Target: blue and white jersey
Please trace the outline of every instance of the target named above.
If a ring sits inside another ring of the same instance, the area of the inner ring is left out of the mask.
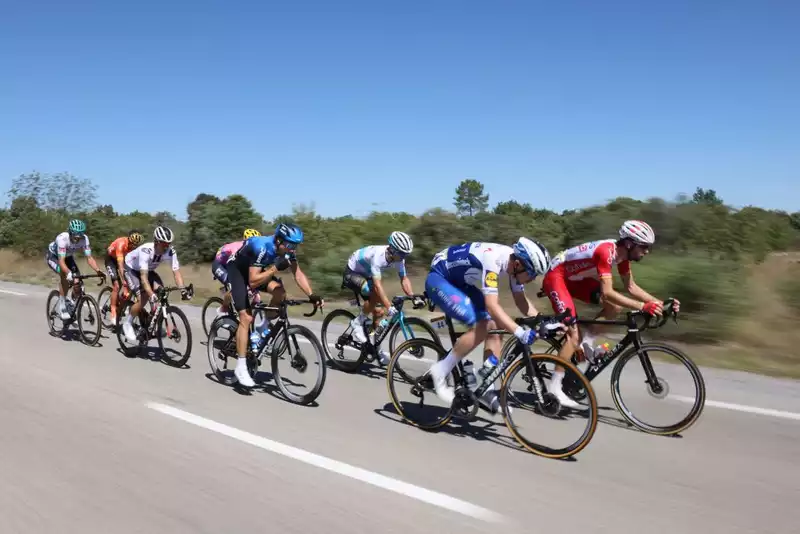
[[[241,247],[230,257],[228,261],[246,265],[265,268],[275,263],[278,256],[274,235],[268,236],[256,236],[248,238]],[[295,258],[294,254],[288,253],[285,256],[287,260],[293,261]]]
[[[509,286],[513,292],[524,292],[524,286],[508,275],[507,271],[510,255],[514,252],[511,247],[494,243],[474,242],[452,246],[437,253],[431,263],[431,270],[441,275],[456,287],[474,286],[480,289],[484,295],[498,294],[499,278],[508,276]]]
[[[400,277],[406,276],[406,271],[404,259],[389,263],[387,257],[388,245],[376,245],[364,247],[354,252],[350,257],[348,261],[348,268],[353,271],[369,278],[381,279],[382,272],[388,268],[394,266],[397,270]]]

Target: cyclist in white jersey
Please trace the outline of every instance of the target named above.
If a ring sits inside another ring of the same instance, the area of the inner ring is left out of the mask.
[[[46,256],[46,262],[51,270],[59,276],[59,298],[58,302],[61,319],[65,321],[70,319],[70,314],[67,309],[65,299],[69,285],[73,280],[74,276],[80,276],[80,271],[74,259],[74,253],[82,250],[90,267],[94,269],[100,276],[105,274],[100,270],[92,254],[88,236],[85,234],[86,226],[82,220],[74,219],[69,222],[68,232],[62,232],[49,244]],[[76,293],[77,286],[73,290],[73,297],[78,298]]]
[[[376,245],[363,247],[352,254],[349,259],[343,275],[342,287],[350,289],[366,299],[359,315],[351,321],[354,339],[363,344],[367,339],[364,329],[364,324],[368,315],[372,313],[374,325],[387,312],[390,318],[397,313],[382,285],[382,272],[391,267],[396,268],[401,281],[401,287],[407,296],[413,295],[413,289],[405,267],[405,258],[413,251],[413,242],[408,234],[396,231],[391,234],[388,240],[389,245]],[[380,350],[378,356],[382,365],[388,363],[389,355],[386,351]],[[383,309],[378,309],[378,303],[383,304]]]
[[[176,286],[183,288],[184,286],[177,254],[171,244],[175,235],[167,226],[157,226],[154,232],[154,241],[142,244],[125,256],[125,277],[130,291],[140,297],[133,305],[130,313],[125,317],[122,327],[126,338],[131,342],[136,342],[136,336],[133,327],[133,317],[138,316],[145,301],[155,304],[157,299],[154,288],[165,285],[155,270],[162,262],[170,262]],[[189,298],[186,291],[182,289],[181,296],[185,301]],[[143,288],[145,295],[141,295]]]

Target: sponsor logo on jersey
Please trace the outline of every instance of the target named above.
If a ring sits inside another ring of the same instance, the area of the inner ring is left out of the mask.
[[[567,263],[565,266],[565,270],[569,273],[574,273],[592,266],[594,265],[593,261],[585,260],[575,263]]]
[[[445,264],[446,268],[448,269],[461,266],[470,266],[472,262],[468,259],[459,259],[461,260],[450,261],[446,261]]]
[[[498,288],[498,277],[496,273],[492,272],[487,272],[484,279],[484,282],[487,287],[494,288]]]

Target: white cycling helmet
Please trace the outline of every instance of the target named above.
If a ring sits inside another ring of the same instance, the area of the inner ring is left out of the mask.
[[[404,254],[410,254],[413,249],[413,242],[410,236],[402,232],[396,231],[391,233],[388,242],[391,247]]]
[[[530,274],[541,275],[546,273],[550,264],[550,256],[545,246],[537,241],[521,236],[513,246],[514,253],[517,257],[524,265]]]
[[[627,238],[640,245],[653,245],[655,240],[655,235],[653,229],[645,222],[638,220],[626,220],[619,229],[619,235],[621,239]]]
[[[168,227],[164,226],[157,226],[154,232],[154,239],[161,242],[170,243],[173,241],[174,236],[172,231]]]

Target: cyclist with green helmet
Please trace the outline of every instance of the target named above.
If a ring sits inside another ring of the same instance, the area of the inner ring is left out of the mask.
[[[74,259],[74,253],[82,250],[90,267],[100,275],[104,275],[104,271],[100,270],[92,254],[89,239],[86,233],[86,225],[82,220],[74,219],[68,223],[68,230],[57,235],[54,241],[49,244],[46,256],[46,262],[49,268],[59,276],[59,311],[62,321],[70,320],[70,315],[66,305],[66,295],[70,284],[76,276],[80,276],[80,271]],[[77,294],[72,295],[77,299]]]

